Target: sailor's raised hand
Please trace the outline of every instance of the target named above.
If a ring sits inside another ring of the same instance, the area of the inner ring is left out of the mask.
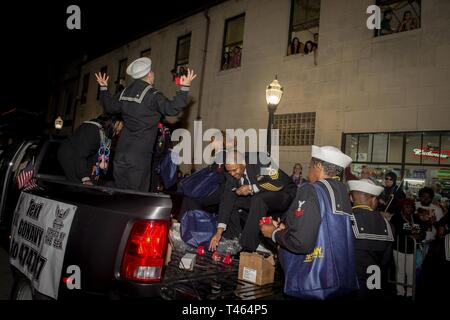
[[[186,76],[182,76],[180,80],[180,85],[183,86],[190,86],[192,81],[198,76],[195,73],[194,75],[194,71],[188,68],[187,70],[187,74]]]
[[[95,73],[96,80],[100,86],[104,86],[107,87],[108,85],[109,76],[105,73],[103,74],[99,73]]]

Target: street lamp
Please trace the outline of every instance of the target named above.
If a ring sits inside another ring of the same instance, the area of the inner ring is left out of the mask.
[[[273,128],[274,116],[276,110],[281,99],[283,95],[283,89],[277,79],[276,75],[275,78],[266,89],[266,99],[268,107],[269,115],[268,125],[267,138],[267,152],[270,156],[271,152],[271,133]]]
[[[61,130],[63,126],[64,121],[63,120],[61,117],[62,116],[58,116],[55,120],[54,125],[56,130]]]

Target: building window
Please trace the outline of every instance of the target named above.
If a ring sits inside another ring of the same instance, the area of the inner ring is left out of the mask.
[[[402,163],[403,145],[404,135],[401,133],[390,133],[389,135],[388,150],[388,163]]]
[[[189,63],[190,46],[191,40],[191,35],[189,32],[189,34],[179,37],[177,40],[176,54],[175,61],[175,68],[179,74],[185,74],[186,71],[187,73],[187,67]]]
[[[308,146],[314,143],[316,112],[312,112],[310,113],[303,113],[287,114],[275,115],[274,122],[274,129],[279,129],[279,139],[280,137],[279,146]]]
[[[245,14],[241,14],[241,15],[225,20],[225,26],[223,46],[222,53],[221,66],[221,70],[225,70],[230,69],[237,68],[241,66],[241,61],[243,46],[244,32],[245,18]]]
[[[127,63],[128,59],[126,58],[119,61],[119,66],[118,75],[115,85],[116,83],[116,89],[115,93],[117,94],[123,90],[125,88],[126,82],[125,83],[126,77],[126,73]]]
[[[388,148],[388,134],[376,134],[373,136],[372,153],[372,162],[386,162],[387,160]]]
[[[359,136],[358,145],[357,161],[362,162],[364,162],[371,161],[372,151],[372,141],[373,135],[371,134],[363,134]]]
[[[440,143],[440,137],[439,133],[429,132],[431,133],[424,133],[423,136],[422,145],[422,149],[426,150],[428,151],[423,152],[422,155],[422,163],[425,164],[436,164],[437,160],[438,160],[436,156],[440,154],[441,154],[443,147],[441,150]],[[443,162],[441,157],[441,162]]]
[[[345,153],[352,158],[352,161],[356,161],[357,156],[358,140],[358,135],[352,135],[350,134],[346,136],[345,141]]]
[[[103,74],[107,74],[108,67],[107,66],[103,66],[100,70],[100,73]],[[97,98],[95,99],[99,100],[100,94],[100,87],[98,84],[97,93]]]
[[[87,101],[87,97],[89,85],[90,74],[88,73],[84,75],[83,80],[82,88],[81,99],[81,104],[85,104]]]
[[[405,154],[405,161],[406,163],[415,164],[420,164],[421,162],[421,157],[420,153],[417,153],[414,151],[422,147],[422,134],[420,133],[410,133],[406,135]]]
[[[289,40],[288,44],[287,55],[300,54],[309,54],[314,53],[318,47],[319,31],[320,13],[321,0],[292,0],[291,7],[291,16],[289,32]]]
[[[147,48],[149,49],[146,49],[142,51],[141,50],[140,57],[144,57],[151,58],[151,48]]]
[[[380,30],[376,30],[376,36],[381,36],[401,32],[412,30],[420,28],[421,20],[421,0],[378,0],[376,4],[380,7],[381,13],[381,26]]]

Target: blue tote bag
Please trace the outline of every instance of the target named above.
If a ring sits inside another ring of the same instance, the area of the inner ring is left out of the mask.
[[[350,218],[347,214],[334,212],[329,199],[325,191],[318,184],[313,184],[319,201],[322,220],[319,230],[316,247],[312,253],[308,255],[304,255],[294,254],[284,249],[280,249],[280,261],[283,267],[285,275],[285,279],[284,292],[288,295],[309,300],[322,300],[333,297],[344,295],[359,288],[355,268],[353,237]]]
[[[219,186],[218,174],[210,167],[206,167],[181,180],[180,184],[181,192],[186,196],[190,198],[197,199],[201,199],[207,197],[216,191]]]
[[[177,176],[178,166],[171,160],[173,156],[176,160],[178,156],[179,155],[173,152],[174,151],[169,150],[165,155],[160,164],[159,169],[159,174],[162,179],[164,186],[166,189],[170,188],[176,184],[177,182]]]
[[[182,240],[187,244],[191,246],[196,247],[200,245],[208,245],[211,239],[216,232],[217,222],[215,215],[213,215],[201,210],[188,210],[181,219],[180,230]]]

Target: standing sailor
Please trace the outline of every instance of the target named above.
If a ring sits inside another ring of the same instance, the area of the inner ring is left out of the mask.
[[[152,155],[157,133],[157,125],[162,116],[176,116],[188,103],[188,95],[191,82],[196,76],[192,70],[188,70],[187,76],[182,76],[180,82],[180,88],[171,102],[164,95],[153,87],[154,81],[154,74],[151,70],[151,59],[143,57],[136,60],[127,67],[127,74],[136,80],[128,87],[123,90],[118,99],[113,98],[107,89],[109,77],[105,74],[95,74],[100,87],[100,100],[106,112],[116,114],[121,113],[124,120],[124,129],[118,143],[116,155],[114,161],[114,176],[116,187],[122,189],[127,189],[148,192],[150,183]]]
[[[308,175],[308,179],[312,184],[305,184],[297,190],[297,195],[285,217],[285,222],[281,224],[281,228],[276,228],[272,225],[262,225],[261,228],[264,235],[271,238],[283,247],[294,253],[305,254],[312,252],[316,244],[317,236],[322,219],[318,201],[312,183],[317,183],[327,193],[329,197],[333,197],[334,206],[337,211],[351,214],[351,207],[346,186],[339,181],[343,174],[344,170],[351,162],[351,158],[344,154],[337,148],[329,146],[320,147],[312,146],[312,158],[310,164]]]
[[[353,204],[353,213],[354,217],[352,226],[354,237],[356,271],[360,289],[358,293],[358,298],[363,299],[379,297],[386,293],[388,269],[392,261],[392,247],[394,239],[393,232],[390,224],[376,209],[378,205],[377,197],[383,192],[384,188],[375,184],[370,179],[363,179],[361,180],[353,180],[348,182],[349,188],[351,193],[350,198]],[[368,268],[379,267],[381,278],[374,277],[372,281],[367,279],[373,274],[377,274],[377,270]]]
[[[96,166],[106,172],[108,167],[110,147],[112,138],[121,132],[123,125],[121,118],[116,116],[104,114],[90,121],[83,122],[68,139],[62,142],[58,150],[57,157],[67,179],[72,182],[88,185],[93,185],[95,181],[93,178],[95,176],[93,167]]]
[[[353,237],[351,227],[351,208],[347,188],[341,181],[345,168],[351,163],[352,159],[333,146],[312,147],[308,176],[309,183],[304,184],[297,190],[297,194],[282,223],[264,224],[260,226],[262,234],[280,245],[279,255],[285,276],[285,285],[284,292],[289,295],[307,299],[326,299],[332,296],[344,295],[357,288],[357,281],[354,262],[354,256]]]

